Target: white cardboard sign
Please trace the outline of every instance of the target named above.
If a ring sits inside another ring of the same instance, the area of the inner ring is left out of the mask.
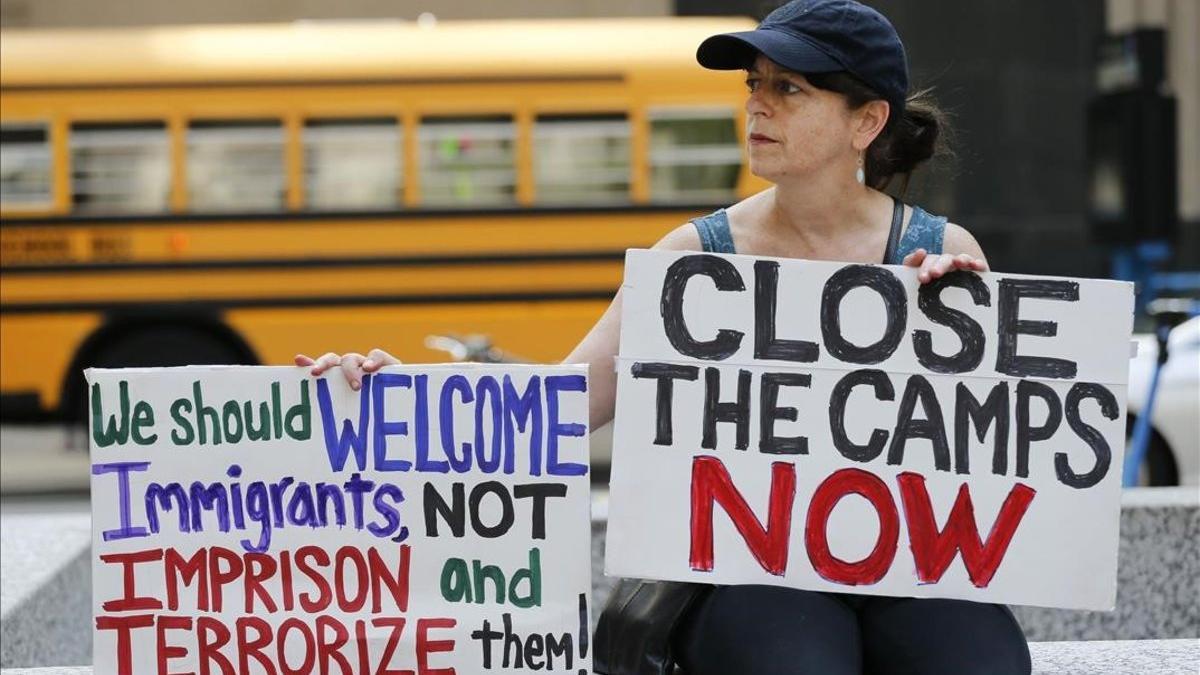
[[[606,564],[609,575],[728,584],[763,583],[834,592],[945,598],[1084,609],[1110,609],[1114,606],[1128,359],[1133,307],[1133,286],[1120,282],[962,272],[921,287],[912,268],[634,249],[626,259]]]
[[[167,672],[386,673],[445,675],[526,669],[573,674],[589,672],[590,536],[586,372],[585,366],[394,366],[365,379],[362,391],[352,391],[339,372],[313,379],[303,367],[204,367],[86,371],[91,400],[94,662],[98,674]]]

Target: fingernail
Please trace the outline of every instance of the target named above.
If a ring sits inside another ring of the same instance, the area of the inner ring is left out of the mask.
[[[366,359],[362,364],[364,368],[373,368],[375,364],[376,363],[372,360],[370,359]]]
[[[360,385],[358,382],[352,381],[350,384],[351,389],[356,391],[360,389]]]

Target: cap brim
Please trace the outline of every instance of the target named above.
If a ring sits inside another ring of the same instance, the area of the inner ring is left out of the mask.
[[[716,70],[735,70],[748,68],[760,53],[786,69],[802,73],[836,72],[847,69],[831,57],[801,37],[768,28],[760,28],[755,30],[716,35],[708,38],[701,43],[697,51],[697,60],[703,67]]]

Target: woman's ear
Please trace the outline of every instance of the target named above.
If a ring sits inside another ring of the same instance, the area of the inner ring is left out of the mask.
[[[890,108],[889,102],[879,99],[868,102],[859,108],[855,113],[857,120],[855,127],[853,143],[855,149],[860,152],[866,149],[882,131],[888,119]]]

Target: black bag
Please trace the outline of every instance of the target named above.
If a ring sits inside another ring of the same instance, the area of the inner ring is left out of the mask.
[[[599,619],[594,638],[593,664],[595,672],[605,675],[672,675],[675,666],[671,650],[674,632],[687,612],[701,600],[714,587],[708,584],[630,579],[621,579],[613,590]]]

